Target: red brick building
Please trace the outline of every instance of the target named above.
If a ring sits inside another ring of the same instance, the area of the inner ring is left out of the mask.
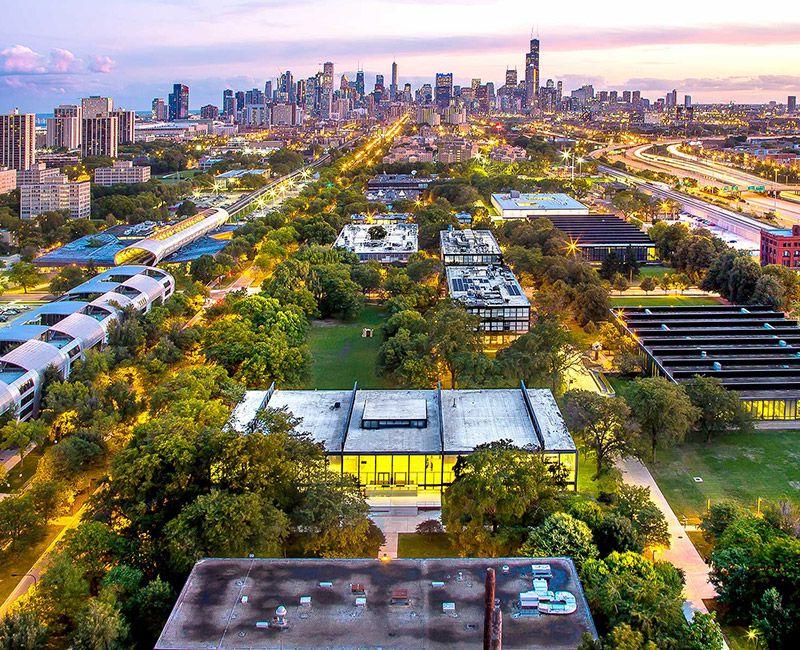
[[[790,229],[783,229],[761,230],[761,253],[760,257],[761,265],[776,264],[800,270],[800,225],[795,225]]]

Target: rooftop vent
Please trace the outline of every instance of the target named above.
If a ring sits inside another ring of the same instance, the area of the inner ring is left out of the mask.
[[[451,615],[456,613],[456,604],[453,602],[443,602],[442,609],[443,613]]]
[[[285,606],[280,605],[276,608],[275,615],[270,623],[270,627],[280,628],[284,628],[288,626],[287,615],[287,610]]]
[[[392,591],[390,604],[397,606],[406,606],[410,604],[409,596],[407,589],[396,589]]]
[[[712,366],[714,371],[721,371],[722,369],[722,364],[718,361],[714,361]]]
[[[367,603],[367,601],[366,596],[356,596],[355,601],[355,605],[358,607],[365,607]]]

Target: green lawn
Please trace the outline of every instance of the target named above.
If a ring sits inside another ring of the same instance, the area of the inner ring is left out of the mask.
[[[34,542],[24,545],[19,551],[14,553],[7,551],[0,552],[0,604],[4,601],[22,578],[31,568],[41,553],[45,551],[50,543],[61,530],[60,526],[47,526],[42,537]]]
[[[652,277],[659,278],[666,274],[675,271],[670,267],[659,265],[647,265],[639,267],[638,277],[635,281],[636,284],[646,277]]]
[[[610,303],[612,307],[646,307],[653,306],[657,307],[664,306],[715,305],[720,304],[720,300],[712,297],[698,296],[688,296],[677,294],[667,295],[624,297],[610,297]]]
[[[360,388],[392,388],[390,381],[376,375],[376,358],[381,342],[379,328],[384,316],[384,311],[374,306],[366,306],[357,320],[350,322],[328,320],[314,322],[310,331],[309,340],[312,358],[311,376],[304,389],[350,389],[357,380]],[[374,338],[362,338],[363,327],[374,328]]]
[[[458,555],[451,546],[449,539],[446,533],[430,535],[421,535],[414,533],[400,533],[398,537],[398,557],[403,558],[422,558],[453,557]]]
[[[658,463],[647,463],[658,484],[678,517],[699,517],[706,508],[707,500],[736,499],[746,506],[755,508],[758,497],[768,500],[789,499],[800,504],[800,476],[797,469],[800,459],[800,431],[759,431],[751,435],[733,434],[716,440],[709,444],[692,442],[659,452]],[[694,477],[703,478],[700,483],[694,481]]]

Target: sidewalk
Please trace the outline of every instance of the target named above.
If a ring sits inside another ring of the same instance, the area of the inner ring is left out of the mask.
[[[659,553],[656,559],[669,561],[684,572],[686,581],[684,592],[686,599],[684,606],[684,613],[689,621],[695,611],[708,612],[703,600],[716,598],[716,592],[708,580],[709,568],[695,548],[648,469],[640,460],[629,458],[617,463],[622,472],[624,481],[629,484],[648,487],[653,501],[665,515],[670,535],[670,548]]]
[[[401,515],[380,513],[371,513],[369,516],[377,526],[381,529],[385,536],[386,542],[379,550],[379,557],[382,557],[385,552],[389,558],[393,559],[398,557],[398,542],[400,533],[414,533],[418,524],[431,519],[441,519],[441,510],[437,511],[427,511],[414,515],[405,516]]]

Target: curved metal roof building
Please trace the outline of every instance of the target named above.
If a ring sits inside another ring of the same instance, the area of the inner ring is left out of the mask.
[[[128,265],[110,269],[68,291],[55,301],[38,307],[20,316],[6,327],[0,329],[0,413],[14,409],[19,420],[28,420],[38,410],[44,373],[49,368],[55,368],[65,379],[69,374],[73,363],[84,356],[87,350],[100,347],[106,343],[110,325],[117,321],[122,310],[129,306],[142,313],[149,311],[153,304],[161,304],[174,293],[175,285],[174,278],[164,270],[146,266]]]
[[[231,217],[226,210],[219,208],[208,208],[173,225],[163,229],[117,252],[114,259],[116,264],[140,263],[140,264],[155,265],[176,251],[223,225]]]

